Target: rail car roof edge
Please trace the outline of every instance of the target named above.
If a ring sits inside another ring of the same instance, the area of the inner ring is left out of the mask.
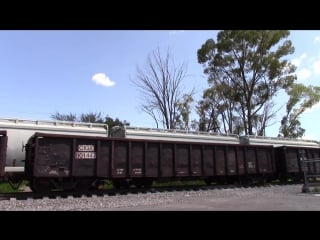
[[[153,128],[141,127],[127,126],[119,127],[121,126],[116,126],[111,128],[110,135],[112,137],[120,137],[140,139],[145,139],[143,138],[150,139],[158,140],[181,141],[185,141],[208,142],[212,142],[210,141],[225,143],[234,143],[238,144],[239,140],[239,136],[235,134],[224,134],[207,132],[193,131],[174,129],[165,129]]]
[[[294,138],[274,137],[257,136],[253,135],[247,135],[245,136],[240,136],[239,138],[241,143],[248,144],[267,144],[275,146],[291,146],[310,147],[320,147],[320,142],[315,140],[300,139]]]
[[[21,129],[36,130],[40,130],[61,131],[66,130],[69,132],[79,132],[79,130],[85,132],[99,132],[108,130],[108,125],[99,123],[87,123],[81,122],[61,121],[39,120],[31,120],[11,118],[0,118],[0,129]]]

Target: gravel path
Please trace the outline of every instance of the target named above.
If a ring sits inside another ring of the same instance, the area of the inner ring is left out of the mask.
[[[275,211],[281,210],[300,211],[309,211],[320,210],[320,194],[301,193],[302,188],[301,184],[294,185],[261,187],[243,188],[216,189],[210,190],[166,192],[133,194],[110,196],[99,196],[75,198],[71,197],[65,198],[50,199],[46,198],[42,199],[37,199],[0,201],[0,210],[5,211],[117,211],[121,210],[130,211],[150,211],[168,211],[175,210],[182,211],[186,210],[191,211],[223,211],[227,210],[238,211],[258,211],[272,210]]]

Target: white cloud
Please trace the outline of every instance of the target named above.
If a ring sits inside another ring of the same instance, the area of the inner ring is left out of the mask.
[[[300,66],[303,59],[307,58],[307,54],[305,53],[303,53],[300,57],[296,58],[295,58],[291,61],[292,63],[293,64],[298,67]]]
[[[183,30],[171,30],[173,31],[169,31],[170,36],[171,35],[175,35],[180,34],[186,32]]]
[[[320,36],[316,36],[314,39],[314,44],[319,44],[320,42]]]
[[[304,81],[311,77],[311,71],[305,68],[304,69],[297,71],[297,80],[300,81]]]
[[[316,61],[313,63],[313,71],[316,75],[320,74],[320,60]]]
[[[106,87],[110,87],[116,84],[115,83],[115,82],[111,80],[108,76],[105,75],[107,74],[101,73],[97,73],[93,75],[92,80],[93,81],[98,85],[101,85]]]

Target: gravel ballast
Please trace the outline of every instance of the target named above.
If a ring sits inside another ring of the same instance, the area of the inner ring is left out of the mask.
[[[309,211],[320,210],[320,194],[305,193],[301,193],[302,187],[301,183],[296,185],[273,185],[266,187],[259,187],[215,189],[207,190],[145,193],[108,196],[76,197],[61,198],[51,199],[47,198],[39,199],[15,200],[15,199],[0,201],[0,210],[3,211],[123,211],[121,210],[130,211],[185,211],[195,211],[258,211],[272,210]]]

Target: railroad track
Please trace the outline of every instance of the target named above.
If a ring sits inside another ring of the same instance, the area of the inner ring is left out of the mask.
[[[139,194],[160,192],[189,191],[204,191],[216,189],[225,189],[240,188],[263,187],[268,187],[278,185],[283,185],[302,184],[300,183],[269,183],[263,185],[259,184],[237,185],[238,184],[224,185],[196,185],[174,186],[157,187],[147,188],[139,188],[117,189],[95,190],[90,191],[64,192],[58,191],[54,191],[46,193],[23,192],[5,193],[0,193],[0,201],[7,200],[18,200],[39,199],[50,198],[48,199],[67,198],[78,198],[82,197],[105,196],[123,195],[130,194]]]

